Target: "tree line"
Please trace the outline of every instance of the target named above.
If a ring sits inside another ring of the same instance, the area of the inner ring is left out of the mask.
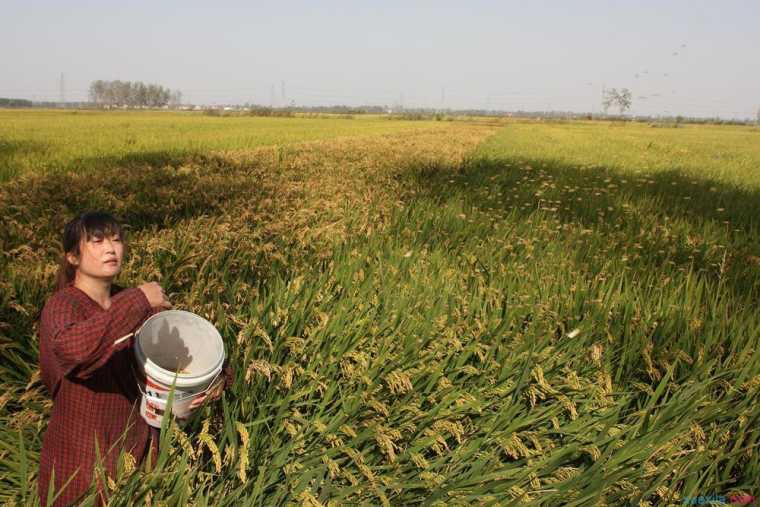
[[[162,107],[168,105],[180,105],[183,94],[178,90],[172,90],[156,84],[147,84],[138,81],[104,80],[96,80],[91,83],[89,93],[91,102],[99,105],[110,106],[145,107]]]
[[[8,98],[0,98],[0,107],[6,107],[10,108],[17,107],[19,108],[32,107],[33,104],[32,101],[24,99]]]

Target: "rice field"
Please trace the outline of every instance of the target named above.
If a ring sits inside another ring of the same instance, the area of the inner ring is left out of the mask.
[[[317,118],[235,117],[208,116],[201,112],[181,113],[166,111],[77,111],[31,110],[20,114],[16,111],[0,109],[0,182],[25,173],[77,172],[108,167],[124,169],[139,164],[161,165],[172,164],[179,158],[193,154],[198,155],[229,149],[244,149],[342,137],[394,133],[424,126],[432,129],[438,122],[387,121],[381,118],[368,116],[351,119],[334,119],[325,114]]]
[[[760,317],[755,310],[760,298],[760,131],[750,127],[688,126],[676,129],[592,122],[399,122],[377,119],[333,120],[277,119],[284,139],[238,144],[260,119],[248,119],[206,138],[207,122],[238,119],[186,118],[188,131],[169,160],[124,156],[118,142],[94,154],[87,170],[75,171],[77,132],[59,130],[55,114],[14,133],[14,142],[57,136],[52,153],[27,155],[21,171],[0,184],[2,258],[0,262],[0,501],[33,506],[38,455],[50,405],[39,379],[35,318],[52,286],[61,227],[75,211],[88,208],[111,209],[129,224],[132,253],[119,281],[129,285],[157,279],[176,306],[210,318],[221,332],[236,370],[236,384],[217,402],[200,409],[183,428],[173,422],[162,429],[162,455],[151,473],[125,459],[120,475],[110,481],[114,505],[346,505],[678,505],[699,495],[758,495],[760,428]],[[166,127],[160,117],[134,115],[136,143],[173,143],[153,133]],[[103,114],[80,128],[120,121]],[[199,148],[188,150],[197,120]],[[5,113],[23,124],[27,113]],[[365,122],[365,129],[337,132]]]

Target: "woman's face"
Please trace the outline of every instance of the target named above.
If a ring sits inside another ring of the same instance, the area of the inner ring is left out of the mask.
[[[107,236],[109,235],[98,237],[94,236],[89,239],[83,239],[80,244],[80,250],[81,254],[78,259],[72,252],[66,255],[71,264],[75,265],[79,273],[94,278],[106,278],[111,279],[117,275],[120,271],[123,257],[124,248],[121,238],[117,235]]]

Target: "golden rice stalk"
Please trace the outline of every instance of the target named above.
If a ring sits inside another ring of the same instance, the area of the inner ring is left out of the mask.
[[[206,419],[203,423],[202,430],[198,437],[199,443],[205,445],[212,455],[212,458],[215,466],[215,470],[217,473],[221,472],[222,464],[222,460],[220,452],[216,444],[209,434],[209,428],[210,420]]]
[[[470,393],[463,392],[461,396],[456,399],[454,403],[458,406],[470,405],[474,404],[478,401],[476,397]]]
[[[634,381],[630,383],[632,386],[641,391],[646,393],[651,396],[654,395],[654,390],[649,385],[636,381]]]
[[[464,429],[461,423],[457,421],[437,420],[432,426],[433,430],[440,433],[444,432],[448,433],[455,438],[456,442],[461,444],[464,433]]]
[[[335,479],[339,476],[340,470],[338,463],[330,458],[324,453],[321,458],[322,462],[326,465],[331,479]]]
[[[544,399],[544,394],[537,389],[534,385],[528,385],[526,396],[528,397],[530,402],[531,408],[535,407],[538,398]]]
[[[661,485],[655,489],[655,493],[662,499],[666,498],[671,495],[671,489],[664,485]]]
[[[520,499],[525,497],[526,495],[526,491],[522,488],[520,486],[514,485],[508,490],[508,494],[514,499]]]
[[[235,424],[237,430],[240,436],[241,442],[241,446],[239,450],[239,456],[238,477],[242,483],[246,483],[247,471],[249,464],[249,457],[250,439],[249,434],[245,426],[241,422],[237,421]]]
[[[530,450],[526,447],[517,434],[513,433],[509,438],[500,438],[498,442],[501,448],[506,455],[513,459],[517,459],[530,456]]]
[[[344,446],[344,442],[341,438],[336,435],[332,433],[326,433],[325,438],[328,442],[332,448],[338,448]]]
[[[644,359],[647,371],[649,375],[653,380],[658,381],[661,379],[662,375],[660,371],[655,367],[653,361],[651,357],[651,353],[653,349],[653,345],[650,341],[645,347],[642,352],[642,355]]]
[[[612,379],[609,373],[602,371],[598,371],[597,374],[598,383],[602,388],[604,394],[608,395],[612,393]]]
[[[255,332],[253,336],[258,337],[262,339],[266,345],[270,352],[270,353],[274,351],[274,346],[272,340],[269,335],[263,327],[258,323]]]
[[[419,468],[424,470],[429,467],[429,462],[425,458],[425,457],[418,453],[410,452],[410,457],[414,464]]]
[[[296,473],[303,469],[303,464],[302,464],[298,462],[293,462],[286,464],[283,468],[283,472],[287,475],[291,475]]]
[[[357,434],[350,426],[343,424],[339,429],[341,432],[350,437],[354,438],[358,435]]]
[[[535,432],[529,431],[525,431],[527,432],[523,432],[524,437],[528,439],[532,444],[535,450],[533,454],[541,454],[543,451],[543,447],[540,441]],[[552,441],[549,441],[550,446]]]
[[[15,394],[11,391],[7,391],[1,395],[0,396],[0,411],[2,411],[7,403],[13,398],[13,394]]]
[[[557,398],[565,409],[569,412],[571,420],[575,420],[578,416],[576,406],[574,402],[571,399],[564,395],[558,395]]]
[[[137,462],[135,457],[129,452],[122,453],[122,463],[125,475],[130,476],[136,469]]]
[[[297,498],[301,503],[301,507],[324,507],[322,503],[318,501],[316,497],[311,493],[310,489],[307,488],[300,493]]]
[[[306,342],[303,338],[296,336],[291,336],[284,341],[285,346],[289,349],[290,353],[294,355],[297,355],[303,352],[305,347]]]
[[[358,486],[359,482],[355,475],[350,471],[345,468],[341,470],[341,473],[346,480],[353,486]]]
[[[283,387],[287,390],[291,388],[293,381],[294,375],[296,370],[296,366],[290,364],[281,368],[279,372],[282,380]]]
[[[189,438],[173,419],[172,424],[172,429],[174,435],[181,447],[190,458],[192,460],[194,460],[196,456],[196,453],[191,443]]]
[[[446,451],[449,451],[449,448],[445,438],[441,435],[430,428],[426,428],[423,432],[424,435],[430,437],[434,439],[432,446],[431,446],[435,453],[440,456],[444,455]]]
[[[651,462],[649,461],[644,461],[643,465],[644,473],[643,477],[649,477],[653,475],[655,475],[659,473],[659,468]]]
[[[574,478],[581,474],[581,470],[578,467],[564,466],[557,469],[553,475],[553,479],[557,481],[566,481],[570,479]]]
[[[392,394],[404,394],[413,390],[413,386],[410,378],[408,374],[400,370],[395,370],[387,375],[385,380]]]
[[[580,449],[582,453],[583,452],[587,454],[591,457],[593,461],[597,461],[601,456],[601,452],[599,448],[595,445],[591,444],[592,445],[585,446]]]
[[[299,433],[299,429],[297,425],[286,419],[285,419],[282,424],[287,433],[292,437],[296,437]]]
[[[604,346],[600,343],[594,343],[591,348],[591,358],[594,364],[598,366],[601,364],[601,360],[603,353]]]
[[[401,438],[401,433],[397,430],[380,426],[379,425],[376,429],[375,439],[380,449],[388,458],[391,463],[395,462],[396,456],[396,452],[399,448],[394,441]]]
[[[747,393],[756,391],[760,386],[760,375],[755,375],[749,380],[743,383],[740,387],[741,390],[747,392]]]
[[[567,383],[572,389],[577,390],[581,390],[582,386],[579,378],[577,374],[574,370],[569,370],[567,373]]]
[[[438,488],[445,482],[445,476],[432,472],[426,471],[420,472],[420,478],[427,483],[431,489]]]
[[[690,365],[692,365],[694,361],[688,353],[681,349],[679,349],[677,355],[677,357],[685,362]]]
[[[531,472],[529,475],[529,480],[531,487],[535,490],[540,489],[541,487],[541,481],[535,472]]]
[[[386,405],[381,402],[373,397],[369,397],[367,401],[368,405],[377,412],[382,415],[388,417],[390,412]]]
[[[690,429],[691,433],[693,439],[696,444],[703,444],[706,440],[706,436],[701,426],[697,422],[693,422]]]
[[[268,381],[271,381],[272,372],[274,368],[270,363],[264,360],[253,360],[246,371],[245,378],[248,383],[255,372],[266,376]]]

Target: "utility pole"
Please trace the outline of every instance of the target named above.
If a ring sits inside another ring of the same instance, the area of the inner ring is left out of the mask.
[[[281,82],[281,99],[283,104],[287,103],[286,99],[285,86],[285,82],[283,79]]]
[[[275,93],[274,83],[273,85],[270,85],[270,102],[269,107],[272,108],[274,107]]]
[[[65,104],[65,82],[64,73],[60,73],[59,88],[59,107],[63,108]]]

